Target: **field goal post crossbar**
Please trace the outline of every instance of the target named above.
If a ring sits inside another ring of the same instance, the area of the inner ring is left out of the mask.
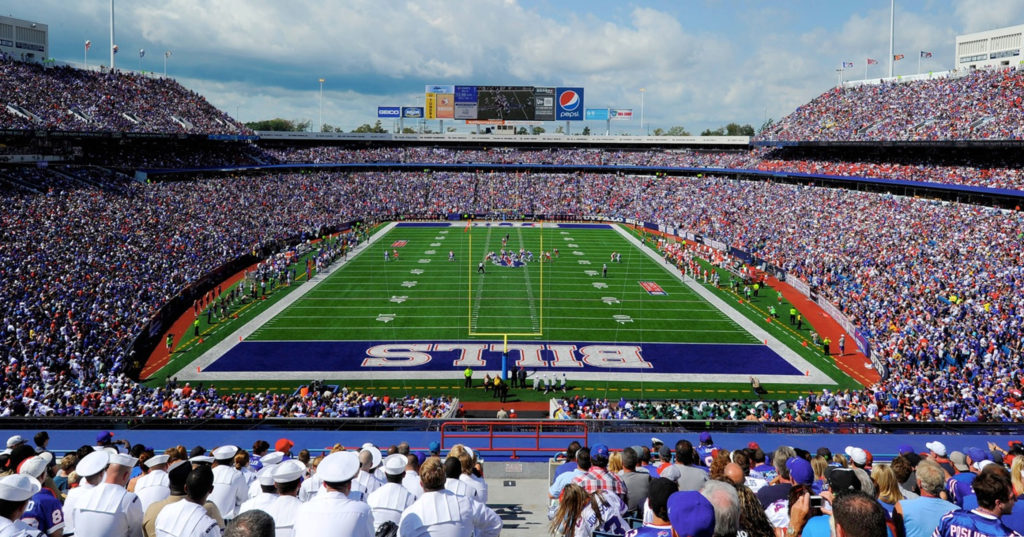
[[[467,330],[468,336],[503,337],[504,344],[503,351],[507,353],[508,337],[543,337],[544,309],[544,262],[543,255],[544,229],[543,222],[539,222],[540,238],[540,251],[538,256],[538,262],[540,266],[539,275],[539,320],[538,331],[534,332],[474,332],[472,309],[473,305],[473,274],[474,262],[472,241],[473,237],[472,229],[474,223],[471,219],[467,224],[466,229],[469,233],[469,243],[467,259],[468,286],[467,291]]]
[[[584,445],[588,445],[589,428],[587,422],[559,420],[547,421],[503,420],[496,421],[484,420],[442,422],[440,427],[441,449],[447,449],[455,443],[463,441],[475,451],[495,453],[510,452],[510,459],[518,459],[518,453],[557,453],[563,450],[567,440],[577,440]],[[471,440],[476,440],[473,445],[469,445]]]

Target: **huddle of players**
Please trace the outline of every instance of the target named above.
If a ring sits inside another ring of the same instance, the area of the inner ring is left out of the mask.
[[[432,456],[399,453],[397,447],[386,457],[369,443],[357,452],[345,451],[339,445],[328,455],[314,459],[309,466],[290,456],[290,444],[284,449],[253,458],[253,465],[236,469],[236,455],[247,455],[234,446],[222,446],[205,455],[173,460],[166,454],[152,456],[142,462],[143,474],[136,479],[133,493],[126,489],[138,459],[111,448],[99,448],[80,460],[74,472],[81,478],[76,487],[70,489],[62,508],[56,492],[44,487],[50,462],[45,456],[32,457],[21,464],[18,473],[0,479],[0,537],[79,535],[83,537],[101,536],[162,537],[250,535],[253,528],[269,524],[278,536],[371,537],[385,524],[402,535],[424,535],[431,526],[442,524],[463,528],[483,537],[499,535],[503,522],[486,504],[486,487],[473,451],[458,444],[443,462],[439,456],[439,445]],[[43,503],[46,517],[23,517],[25,512]]]

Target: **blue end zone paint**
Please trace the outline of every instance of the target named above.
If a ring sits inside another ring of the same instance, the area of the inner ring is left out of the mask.
[[[501,349],[501,343],[482,341],[413,342],[327,341],[246,341],[240,343],[204,369],[208,372],[276,372],[327,371],[459,371],[466,366],[453,364],[461,357],[462,350],[433,350],[437,344],[488,344],[490,348]],[[620,343],[616,344],[575,342],[542,344],[530,342],[531,345],[575,345],[574,358],[584,364],[576,367],[550,366],[555,354],[546,348],[540,351],[540,358],[549,364],[548,369],[568,372],[577,371],[597,372],[747,375],[782,375],[803,376],[801,372],[769,348],[762,345],[716,344]],[[613,366],[588,363],[579,350],[587,346],[606,348],[639,348],[642,360]],[[394,365],[363,367],[369,348],[386,345]],[[411,367],[400,358],[412,345],[417,352],[430,356],[427,362]],[[480,355],[490,369],[498,369],[501,363],[501,351],[483,350]],[[518,360],[522,354],[510,348],[510,359]],[[538,369],[527,365],[527,369]]]
[[[581,224],[563,223],[559,223],[558,226],[559,229],[610,229],[611,226],[604,224]]]
[[[431,228],[435,227],[440,228],[450,228],[451,226],[447,223],[425,222],[401,222],[397,223],[396,227],[421,227]]]

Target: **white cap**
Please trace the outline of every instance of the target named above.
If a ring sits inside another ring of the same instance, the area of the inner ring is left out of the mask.
[[[278,464],[269,464],[271,465],[266,465],[257,473],[257,478],[261,486],[274,486],[274,479],[273,472],[277,465]]]
[[[361,447],[361,449],[367,449],[373,447],[375,447],[373,443],[371,442],[365,442]]]
[[[25,460],[19,465],[18,473],[30,476],[37,479],[47,468],[48,464],[44,458],[40,456],[35,456]]]
[[[190,457],[189,462],[194,463],[200,463],[211,464],[215,461],[213,457],[202,455]]]
[[[979,472],[984,469],[987,465],[995,463],[989,460],[982,460],[977,462],[972,463],[972,466]]]
[[[109,463],[109,453],[104,450],[96,450],[82,458],[78,463],[75,470],[81,477],[89,477],[97,474],[104,470]]]
[[[265,466],[268,465],[275,465],[281,463],[285,454],[282,452],[275,451],[266,454],[260,458],[260,463]]]
[[[408,460],[406,456],[399,454],[392,454],[384,459],[384,470],[387,475],[400,475],[405,473],[405,468]]]
[[[13,474],[0,479],[0,500],[19,502],[28,500],[35,494],[40,491],[41,486],[35,478],[22,474]]]
[[[654,437],[652,437],[651,440],[651,444],[664,444],[664,442],[658,438]]]
[[[845,450],[846,455],[850,457],[853,462],[858,465],[862,465],[866,464],[867,460],[866,452],[862,448],[851,446],[847,446]]]
[[[467,446],[463,446],[466,452],[470,457],[471,459],[475,459],[476,458],[476,454],[474,452],[471,448]]]
[[[42,451],[44,452],[39,453],[39,456],[45,459],[47,464],[48,465],[52,464],[54,459],[54,455],[50,452],[46,451]]]
[[[12,448],[18,445],[27,442],[19,435],[15,435],[8,438],[6,445],[8,449]]]
[[[236,454],[238,452],[238,448],[236,446],[226,445],[227,446],[222,446],[215,449],[211,452],[215,460],[221,460],[232,459]]]
[[[109,460],[110,464],[114,464],[130,468],[136,466],[138,459],[129,455],[125,454],[118,454],[116,455],[111,455]]]
[[[169,456],[165,454],[162,454],[151,457],[142,463],[148,468],[151,468],[158,465],[167,463],[169,459]]]
[[[323,481],[335,483],[348,481],[355,477],[360,467],[358,456],[352,452],[336,452],[327,456],[322,460],[317,469],[317,474],[321,477]]]
[[[306,469],[305,465],[301,462],[295,459],[290,459],[275,466],[272,473],[274,483],[288,483],[296,480],[305,475]]]
[[[947,448],[942,442],[938,441],[933,441],[925,444],[926,448],[933,452],[937,455],[944,458],[947,454]]]
[[[382,455],[379,449],[378,449],[372,445],[365,447],[365,443],[362,451],[368,451],[371,455],[371,470],[379,467],[382,461]]]

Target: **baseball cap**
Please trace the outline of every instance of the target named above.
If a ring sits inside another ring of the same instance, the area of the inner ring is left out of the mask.
[[[658,438],[656,437],[652,437],[651,440],[652,447],[653,445],[664,444],[664,442]]]
[[[114,434],[109,431],[105,431],[97,434],[96,439],[96,443],[99,444],[104,442],[113,438]]]
[[[949,459],[952,464],[956,470],[961,472],[965,472],[969,470],[969,468],[966,462],[966,455],[959,451],[954,451],[949,454]]]
[[[667,501],[667,507],[669,518],[672,528],[679,537],[714,537],[715,517],[713,506],[703,495],[696,491],[679,491],[670,495]]]
[[[42,488],[39,482],[34,478],[24,474],[13,474],[0,479],[0,500],[4,500],[14,502],[19,502],[28,500]]]
[[[969,447],[964,450],[965,455],[971,459],[972,463],[977,463],[984,460],[990,460],[990,457],[986,451],[976,447]]]
[[[791,478],[795,483],[808,485],[812,483],[814,479],[813,470],[809,462],[802,458],[798,457],[790,457],[786,462],[787,469],[789,469]]]
[[[281,438],[276,441],[275,446],[275,450],[283,453],[287,453],[294,445],[294,442],[286,438]]]
[[[46,469],[48,465],[47,461],[42,457],[36,456],[24,460],[20,465],[18,469],[18,473],[30,476],[37,479]]]
[[[671,462],[672,456],[671,449],[666,445],[662,445],[659,449],[659,457],[661,461],[666,462]]]
[[[847,446],[845,450],[846,455],[849,456],[854,463],[861,466],[865,465],[867,462],[867,455],[865,451],[861,448],[852,446]]]
[[[401,475],[405,473],[405,468],[407,464],[407,456],[396,453],[388,456],[384,460],[384,472],[388,475]]]
[[[330,454],[322,460],[317,469],[317,474],[326,482],[336,483],[349,481],[356,476],[360,466],[358,457],[355,453],[342,451]]]
[[[700,433],[700,443],[709,443],[712,441],[710,433],[708,431],[704,431]]]
[[[834,468],[828,475],[829,488],[833,493],[837,493],[850,490],[861,490],[860,481],[853,470],[848,468]]]
[[[601,458],[607,460],[609,457],[609,448],[604,444],[595,444],[591,449],[591,455],[592,459]]]
[[[902,444],[904,445],[899,446],[898,450],[897,450],[900,455],[903,455],[908,453],[915,452],[915,450],[911,445],[907,444]]]
[[[10,449],[20,444],[27,443],[20,435],[13,435],[7,439],[6,447]]]
[[[820,456],[825,458],[827,460],[831,460],[832,454],[829,448],[825,447],[819,447],[816,451],[816,456]]]
[[[756,450],[760,449],[760,447],[758,443],[754,441],[752,441],[747,444],[747,448],[753,450],[757,451]]]
[[[947,448],[942,442],[938,441],[933,441],[925,444],[926,448],[933,452],[937,455],[943,457],[947,456]]]
[[[437,441],[431,441],[428,446],[429,452],[433,454],[439,454],[440,452],[441,447],[439,442]]]

